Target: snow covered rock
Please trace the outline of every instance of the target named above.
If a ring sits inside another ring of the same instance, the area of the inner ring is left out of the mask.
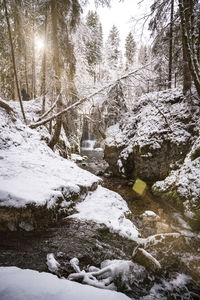
[[[179,89],[175,89],[158,92],[143,95],[135,105],[131,115],[127,115],[120,123],[108,128],[106,135],[105,156],[106,161],[109,163],[111,171],[116,175],[124,174],[128,177],[138,177],[150,183],[163,179],[169,174],[171,165],[184,158],[189,148],[191,139],[194,129],[194,125],[190,120],[192,119],[190,110],[187,101],[184,97]]]
[[[115,300],[126,300],[131,299],[123,294],[118,292],[100,289],[86,285],[84,285],[64,279],[60,279],[56,276],[48,273],[40,273],[36,271],[30,270],[24,270],[14,267],[0,267],[0,299],[5,300],[34,300],[36,299],[41,300],[45,300],[49,299],[54,300],[64,300],[68,299],[73,300],[100,300],[104,299]]]
[[[137,229],[134,225],[130,220],[126,218],[126,215],[131,212],[128,208],[127,204],[123,198],[118,194],[100,186],[93,192],[90,192],[83,202],[77,204],[75,209],[79,212],[69,217],[70,218],[77,218],[81,220],[86,220],[93,221],[100,224],[104,224],[108,227],[111,232],[117,233],[123,237],[134,240],[137,240],[139,233]]]
[[[186,157],[183,163],[179,169],[171,172],[168,177],[165,178],[165,180],[156,182],[152,188],[153,193],[161,197],[167,201],[175,202],[184,212],[187,217],[189,217],[200,229],[200,150],[200,136],[193,145],[191,150]]]
[[[37,226],[38,221],[33,217],[33,212],[39,211],[38,216],[41,222],[45,219],[50,217],[48,211],[53,210],[55,214],[60,211],[65,212],[73,205],[73,201],[81,196],[84,198],[87,194],[89,190],[94,190],[101,180],[92,174],[79,168],[75,163],[59,156],[50,149],[45,142],[46,136],[48,139],[48,134],[45,130],[39,131],[33,130],[24,124],[17,116],[17,114],[8,113],[0,106],[0,161],[1,165],[0,180],[0,228],[9,228],[8,223],[13,228],[19,228],[19,223],[26,224],[25,228],[29,228]],[[16,103],[13,107],[15,110]]]

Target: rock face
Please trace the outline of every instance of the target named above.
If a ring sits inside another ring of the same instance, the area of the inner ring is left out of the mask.
[[[191,219],[193,224],[195,225],[196,229],[200,229],[200,138],[197,138],[190,152],[189,152],[180,168],[171,172],[169,176],[164,179],[166,180],[156,182],[152,188],[153,193],[158,196],[166,200],[174,203],[181,208],[185,215]]]
[[[135,103],[133,111],[127,115],[120,123],[110,127],[107,131],[107,135],[105,150],[105,159],[109,164],[110,168],[114,175],[124,175],[130,178],[135,177],[139,177],[149,183],[164,179],[169,174],[170,170],[178,162],[182,162],[189,149],[191,142],[191,138],[194,133],[194,125],[191,120],[191,111],[187,101],[180,90],[175,89],[173,90],[168,90],[156,93],[152,93],[144,95]]]

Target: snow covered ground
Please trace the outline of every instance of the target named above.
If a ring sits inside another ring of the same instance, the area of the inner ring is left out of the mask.
[[[1,167],[0,178],[0,206],[5,206],[22,207],[28,204],[35,204],[36,206],[45,205],[49,208],[55,205],[56,201],[61,199],[62,205],[67,205],[66,200],[75,194],[79,194],[81,187],[88,189],[95,183],[101,182],[99,178],[88,172],[79,168],[74,162],[63,158],[53,152],[47,145],[44,140],[48,137],[48,132],[32,130],[27,126],[23,124],[21,120],[15,117],[15,122],[13,116],[6,113],[4,109],[0,108],[0,163]]]
[[[65,159],[54,153],[47,145],[43,139],[49,134],[44,131],[40,131],[32,130],[27,126],[18,118],[13,122],[12,115],[9,115],[0,107],[0,159],[1,164],[0,183],[0,206],[17,208],[26,206],[28,204],[33,204],[37,206],[43,205],[47,205],[47,209],[55,206],[58,200],[60,207],[68,207],[71,202],[65,200],[69,200],[74,196],[79,195],[81,188],[88,191],[94,184],[97,185],[101,182],[100,178],[78,167],[73,161]],[[130,220],[126,218],[126,214],[130,212],[126,203],[121,196],[100,186],[93,192],[89,192],[85,200],[76,206],[78,213],[72,216],[74,218],[89,220],[99,223],[105,224],[110,230],[130,239],[135,239],[139,236],[136,228]],[[11,103],[16,110],[17,103]],[[28,117],[31,121],[31,112]]]
[[[79,212],[69,217],[78,218],[82,220],[89,220],[93,221],[97,223],[103,223],[109,228],[111,232],[117,233],[124,237],[131,239],[136,240],[139,234],[137,229],[134,225],[130,220],[126,218],[126,214],[130,213],[127,204],[123,198],[118,194],[103,187],[99,186],[96,191],[89,193],[84,201],[76,205],[76,210]]]
[[[23,270],[16,267],[0,267],[0,300],[36,300],[34,299],[42,300],[86,300],[100,300],[104,299],[115,300],[126,300],[130,299],[124,294],[113,291],[102,289],[100,289],[86,285],[84,285],[64,279],[60,279],[56,276],[48,273],[39,273],[38,271],[28,270]]]

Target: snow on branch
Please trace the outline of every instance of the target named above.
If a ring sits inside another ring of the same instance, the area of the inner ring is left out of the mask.
[[[106,268],[100,270],[96,268],[94,272],[89,272],[81,271],[79,267],[79,261],[77,258],[73,258],[70,262],[71,265],[74,269],[76,273],[73,273],[69,275],[67,279],[73,281],[80,281],[81,279],[81,282],[89,285],[95,287],[99,288],[112,290],[116,290],[116,288],[114,284],[112,283],[113,279],[112,276],[109,276],[111,272],[111,268],[110,270],[109,268],[110,272],[108,276],[105,276],[105,278],[99,279],[95,278],[99,275],[102,275],[106,273],[107,273],[108,269]]]
[[[179,233],[164,233],[162,234],[157,234],[150,236],[146,238],[138,238],[138,241],[139,245],[144,247],[145,248],[149,246],[150,245],[156,245],[161,242],[163,242],[164,239],[169,238],[178,238],[182,235]]]
[[[161,269],[161,265],[158,260],[154,257],[148,252],[144,249],[142,248],[138,248],[138,252],[139,250],[142,254],[144,256],[150,261],[151,261],[156,268]]]
[[[50,107],[48,111],[47,111],[42,115],[40,116],[36,122],[36,123],[40,121],[46,117],[55,107],[58,101],[61,94],[59,94],[56,99],[52,106]]]
[[[33,129],[34,128],[38,128],[36,127],[44,125],[47,123],[53,120],[66,113],[70,110],[80,105],[90,99],[99,94],[105,90],[110,88],[110,87],[114,85],[118,82],[122,80],[126,79],[130,77],[141,70],[150,65],[150,63],[148,63],[148,64],[141,67],[124,75],[120,77],[116,80],[102,87],[88,96],[78,100],[78,101],[67,107],[63,110],[46,119],[42,120],[41,120],[41,116],[40,119],[41,121],[39,121],[35,123],[30,124],[29,127]]]

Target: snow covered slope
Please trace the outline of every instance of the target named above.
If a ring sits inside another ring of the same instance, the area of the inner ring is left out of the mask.
[[[91,189],[93,185],[98,183],[100,179],[88,172],[79,168],[76,164],[69,160],[63,158],[53,152],[47,145],[44,140],[48,138],[48,133],[43,130],[39,132],[32,130],[21,121],[17,116],[10,115],[2,108],[0,108],[0,165],[1,169],[0,174],[0,206],[4,206],[23,207],[28,204],[33,204],[37,206],[45,205],[49,208],[54,206],[57,200],[61,201],[63,206],[67,205],[66,200],[68,200],[73,196],[79,194],[82,188],[85,191]]]
[[[114,300],[126,300],[131,299],[124,294],[113,291],[102,289],[100,289],[86,285],[84,285],[64,279],[60,279],[56,276],[48,273],[40,273],[36,271],[30,270],[24,270],[14,267],[0,267],[0,300],[36,300],[34,299],[42,300],[99,300],[105,299]]]

